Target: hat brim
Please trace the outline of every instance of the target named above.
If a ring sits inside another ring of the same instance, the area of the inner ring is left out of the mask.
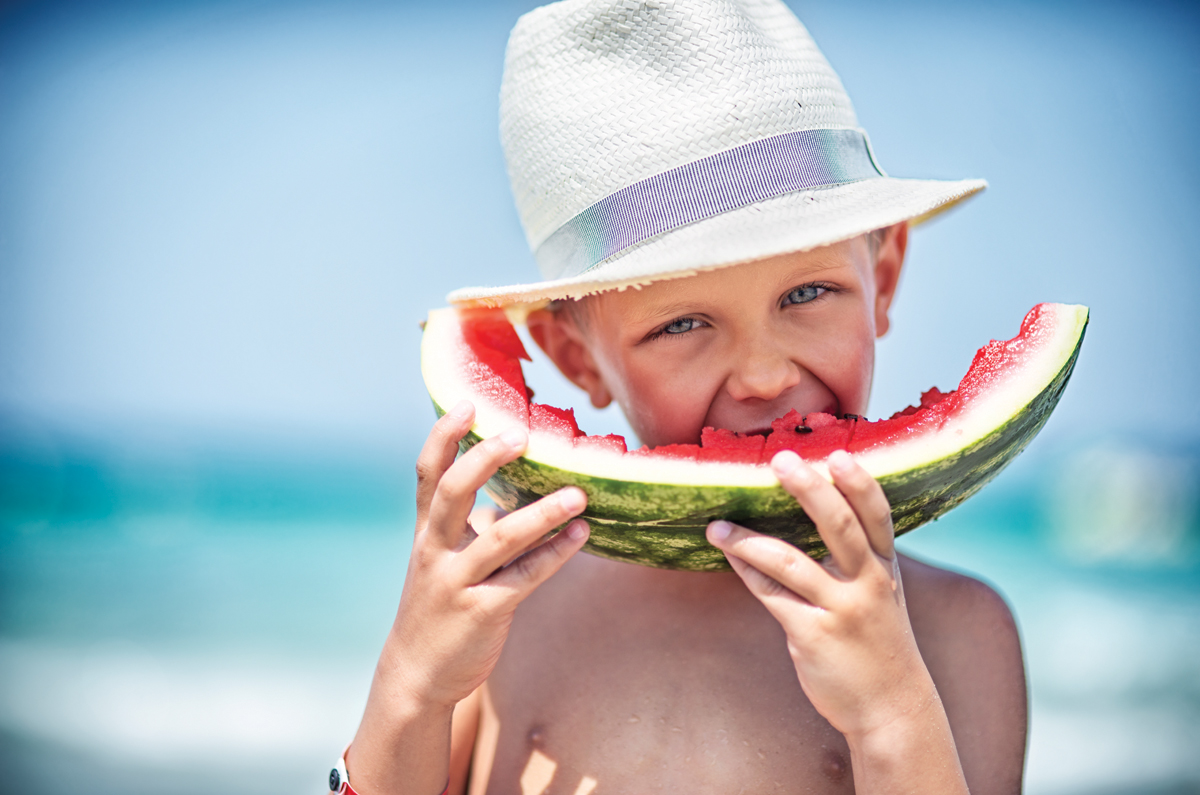
[[[985,180],[941,181],[882,177],[831,187],[790,193],[673,229],[618,253],[577,276],[512,286],[462,288],[447,295],[451,304],[501,306],[542,305],[550,301],[581,298],[591,294],[634,287],[828,245],[904,221],[918,225],[986,188]]]

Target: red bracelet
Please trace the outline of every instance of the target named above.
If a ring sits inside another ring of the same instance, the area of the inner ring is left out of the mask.
[[[351,786],[348,780],[348,776],[345,763],[345,758],[350,746],[348,745],[339,759],[335,767],[330,770],[328,783],[329,785],[329,791],[338,795],[359,795]],[[448,795],[449,789],[449,783],[440,795]]]

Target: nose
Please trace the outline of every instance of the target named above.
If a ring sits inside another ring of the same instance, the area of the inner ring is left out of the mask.
[[[734,400],[742,401],[754,398],[769,401],[774,399],[800,382],[801,378],[800,368],[784,350],[766,340],[760,340],[735,359],[725,388]]]

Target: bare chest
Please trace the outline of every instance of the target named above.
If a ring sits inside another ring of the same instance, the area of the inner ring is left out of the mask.
[[[519,612],[500,662],[489,681],[476,749],[472,793],[564,794],[671,792],[853,792],[848,753],[844,738],[814,710],[799,686],[780,627],[761,606],[732,582],[713,580],[713,590],[688,599],[635,577],[633,582],[575,580],[570,587],[548,588]]]

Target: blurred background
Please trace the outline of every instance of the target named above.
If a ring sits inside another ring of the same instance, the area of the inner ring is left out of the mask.
[[[398,601],[411,535],[414,456],[434,417],[418,372],[419,320],[455,286],[526,281],[535,273],[512,206],[497,137],[497,94],[507,30],[533,2],[407,4],[364,1],[43,2],[0,4],[0,770],[0,791],[49,793],[316,793],[358,720],[376,657]],[[986,194],[915,233],[891,335],[880,346],[872,415],[890,415],[931,385],[953,387],[983,342],[1013,336],[1024,313],[1040,300],[1088,303],[1093,317],[1078,367],[1059,410],[1034,445],[977,499],[903,541],[910,553],[986,578],[1010,599],[1023,631],[1032,698],[1028,793],[1200,793],[1200,325],[1196,219],[1200,217],[1200,13],[1194,5],[1147,2],[847,2],[790,0],[844,80],[884,166],[895,176],[988,177]],[[546,402],[576,406],[588,432],[624,431],[621,417],[593,410],[540,364],[528,376]]]

